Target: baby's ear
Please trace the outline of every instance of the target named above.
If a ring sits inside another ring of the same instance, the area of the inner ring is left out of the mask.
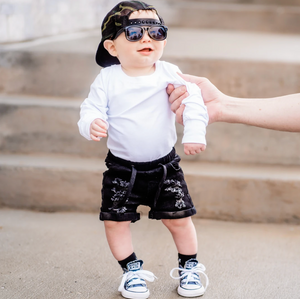
[[[105,49],[108,51],[110,55],[116,57],[117,55],[116,47],[115,46],[114,41],[110,40],[105,40],[103,44]]]

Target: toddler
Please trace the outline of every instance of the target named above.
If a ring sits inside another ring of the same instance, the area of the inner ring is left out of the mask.
[[[168,29],[154,7],[140,1],[124,1],[116,5],[106,16],[102,24],[102,38],[96,54],[96,62],[103,68],[91,86],[90,93],[81,106],[80,117],[78,124],[81,135],[90,140],[98,141],[108,135],[107,144],[109,151],[105,160],[108,170],[103,174],[102,199],[100,218],[104,223],[108,243],[113,255],[123,269],[123,276],[119,289],[124,298],[149,298],[149,291],[145,281],[153,281],[155,277],[153,273],[142,269],[143,261],[137,258],[134,252],[129,224],[140,219],[140,215],[135,211],[139,205],[150,206],[149,218],[161,220],[171,233],[178,251],[179,267],[172,270],[169,275],[180,280],[177,291],[183,297],[193,297],[203,295],[208,284],[204,266],[197,261],[197,235],[191,218],[196,212],[186,184],[182,170],[179,165],[180,158],[176,153],[174,147],[176,140],[175,116],[171,110],[166,89],[169,82],[177,86],[185,84],[190,95],[183,102],[186,106],[183,117],[184,125],[184,135],[182,141],[186,155],[199,153],[205,149],[206,145],[205,137],[208,115],[199,89],[196,85],[185,82],[177,73],[181,71],[174,65],[160,60],[166,43]],[[200,272],[206,279],[205,287],[200,280]],[[178,278],[172,275],[178,269],[179,273]]]

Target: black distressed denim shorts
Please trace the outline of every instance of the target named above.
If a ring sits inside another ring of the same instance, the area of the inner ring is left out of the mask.
[[[154,219],[177,219],[191,216],[197,213],[188,191],[183,172],[179,165],[180,159],[174,149],[167,155],[157,160],[149,162],[132,162],[116,157],[110,151],[105,161],[108,169],[103,175],[102,199],[102,203],[100,215],[100,220],[125,221],[129,221],[134,222],[140,219],[140,214],[136,212],[138,205],[150,206],[149,218]]]

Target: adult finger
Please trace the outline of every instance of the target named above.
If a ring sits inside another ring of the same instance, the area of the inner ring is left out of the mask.
[[[187,90],[185,86],[180,86],[176,88],[175,88],[171,94],[170,93],[169,101],[171,104],[175,102],[180,99],[187,91]],[[182,99],[181,98],[180,104],[181,104]],[[177,108],[180,106],[179,104]],[[185,95],[184,99],[186,97]]]
[[[173,84],[168,84],[166,91],[168,94],[169,95],[173,92],[175,88]]]
[[[176,111],[176,122],[182,125],[183,125],[183,112],[185,108],[185,105],[181,105]]]

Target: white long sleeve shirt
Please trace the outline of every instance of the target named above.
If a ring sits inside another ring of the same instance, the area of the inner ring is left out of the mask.
[[[197,85],[185,81],[175,72],[181,72],[177,66],[163,61],[157,61],[155,72],[151,75],[136,77],[131,77],[125,74],[120,65],[115,65],[102,69],[91,86],[89,94],[81,106],[80,119],[78,123],[80,134],[90,141],[90,125],[96,118],[100,118],[107,123],[108,133],[107,146],[114,155],[123,159],[136,162],[146,162],[158,159],[168,154],[176,143],[177,138],[175,124],[175,114],[171,111],[166,88],[169,83],[176,85],[186,85],[189,96],[183,102],[186,106],[183,116],[184,132],[182,143],[199,143],[206,144],[205,135],[208,122],[208,114],[202,98],[200,90]]]

